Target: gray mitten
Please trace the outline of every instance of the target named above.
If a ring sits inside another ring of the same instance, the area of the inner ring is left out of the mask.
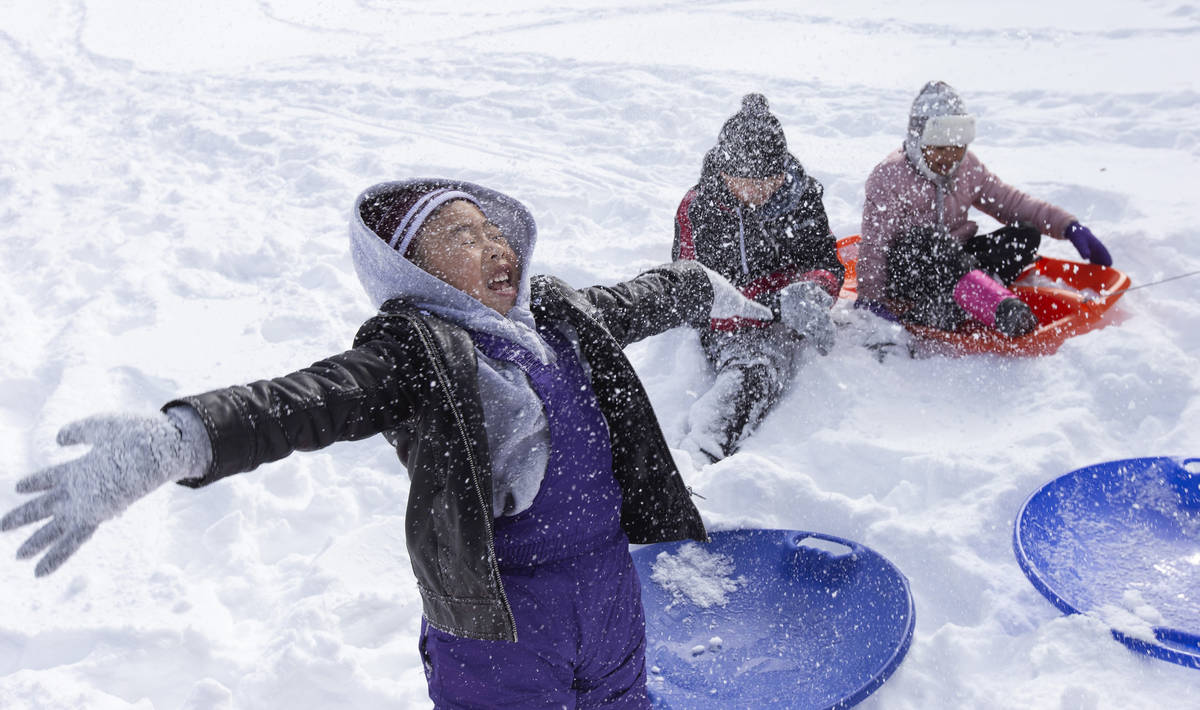
[[[800,281],[790,285],[779,291],[781,320],[794,331],[813,343],[821,355],[828,355],[834,344],[835,329],[829,310],[833,303],[833,297],[818,284],[811,281]]]
[[[18,493],[42,493],[38,497],[12,510],[0,520],[0,530],[10,530],[48,518],[52,519],[27,539],[17,552],[18,559],[30,558],[49,548],[36,567],[35,574],[40,577],[54,571],[92,535],[100,523],[117,515],[133,502],[166,482],[204,475],[211,462],[212,454],[209,438],[196,412],[188,406],[178,406],[152,416],[134,415],[101,415],[69,423],[58,433],[57,442],[63,446],[87,444],[93,448],[81,457],[37,472],[16,483]]]
[[[717,319],[725,319],[737,317],[765,321],[772,321],[774,316],[770,308],[745,297],[739,290],[722,275],[702,265],[708,277],[714,293],[714,298],[710,313],[710,318]]]

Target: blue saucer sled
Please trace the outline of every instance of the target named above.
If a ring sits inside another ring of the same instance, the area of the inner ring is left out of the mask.
[[[711,543],[680,542],[649,545],[632,552],[642,586],[647,638],[647,683],[655,708],[685,710],[748,708],[845,708],[857,704],[881,686],[903,660],[913,636],[915,612],[907,580],[886,558],[858,543],[819,533],[755,529],[711,533]],[[687,561],[710,564],[706,574],[690,574]]]
[[[1119,610],[1137,606],[1144,610],[1136,629],[1112,628],[1113,636],[1132,650],[1200,670],[1200,458],[1155,457],[1113,461],[1079,469],[1047,483],[1026,501],[1016,519],[1013,548],[1022,570],[1040,592],[1065,613],[1089,613],[1105,619],[1114,607]]]

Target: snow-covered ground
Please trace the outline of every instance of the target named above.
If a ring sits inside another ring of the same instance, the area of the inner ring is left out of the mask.
[[[838,236],[857,233],[865,175],[900,139],[910,101],[926,79],[943,78],[959,89],[980,122],[976,153],[1004,179],[1076,212],[1138,284],[1200,268],[1196,190],[1200,183],[1200,4],[1183,2],[780,2],[386,2],[382,0],[219,0],[193,4],[132,0],[5,0],[0,18],[0,509],[20,502],[11,485],[20,475],[77,453],[56,448],[53,433],[71,418],[104,410],[152,410],[171,397],[282,373],[344,348],[370,311],[349,262],[344,222],[355,194],[376,181],[414,175],[458,176],[504,190],[529,204],[542,233],[535,268],[583,284],[612,282],[669,258],[674,210],[722,123],[750,89],[767,94],[796,155],[826,187],[826,206]],[[1136,290],[1119,302],[1119,324],[1071,340],[1056,355],[1037,359],[876,357],[862,345],[871,322],[841,305],[842,338],[832,355],[808,361],[794,390],[736,457],[697,470],[680,454],[709,526],[810,528],[862,541],[892,559],[909,577],[919,613],[913,646],[899,670],[863,708],[1155,708],[1197,706],[1198,671],[1140,657],[1112,641],[1097,619],[1061,616],[1022,576],[1010,548],[1012,518],[1027,494],[1056,475],[1099,460],[1200,450],[1200,279]],[[384,440],[377,439],[298,456],[201,490],[161,490],[105,526],[62,571],[40,581],[12,557],[24,534],[0,536],[0,706],[7,708],[159,708],[428,707],[416,646],[420,607],[402,540],[407,479]],[[694,333],[674,331],[630,348],[672,444],[682,436],[688,407],[708,382]],[[1070,257],[1070,246],[1046,241],[1045,252]]]

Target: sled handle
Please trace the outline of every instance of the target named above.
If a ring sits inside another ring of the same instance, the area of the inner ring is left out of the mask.
[[[863,546],[857,542],[822,533],[798,531],[793,532],[786,536],[783,542],[785,549],[791,554],[805,549],[817,551],[827,555],[832,559],[837,560],[856,557],[864,551]],[[824,545],[807,545],[803,543],[810,539],[824,542]]]
[[[1200,464],[1200,458],[1193,457],[1182,460],[1179,465],[1179,474],[1169,479],[1170,484],[1179,498],[1182,507],[1191,510],[1200,510],[1200,467],[1189,468],[1189,464]]]

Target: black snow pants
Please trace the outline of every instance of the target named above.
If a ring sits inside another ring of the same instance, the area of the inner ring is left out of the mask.
[[[1006,285],[1011,285],[1023,269],[1036,258],[1041,236],[1037,229],[1027,225],[1006,226],[990,233],[973,237],[961,244],[942,229],[918,228],[899,235],[889,249],[887,297],[896,304],[902,320],[951,330],[970,316],[953,301],[953,291],[959,280],[971,270],[980,269],[996,277]]]

